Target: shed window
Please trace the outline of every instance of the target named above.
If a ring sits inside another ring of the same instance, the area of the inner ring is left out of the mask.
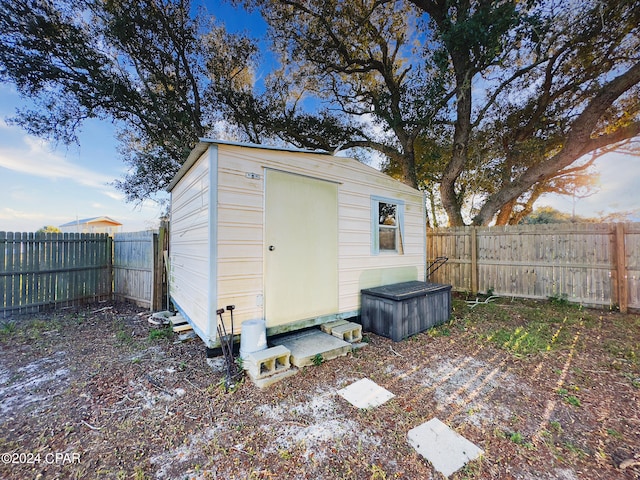
[[[372,254],[389,253],[402,253],[403,249],[402,242],[404,203],[400,201],[378,197],[372,197]]]

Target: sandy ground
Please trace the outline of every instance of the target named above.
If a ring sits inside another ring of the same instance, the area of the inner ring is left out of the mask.
[[[639,362],[640,316],[585,310],[577,322],[559,322],[556,345],[546,351],[522,355],[490,338],[495,329],[527,324],[522,312],[540,308],[534,302],[468,309],[458,302],[452,323],[397,343],[368,333],[369,345],[347,356],[301,370],[298,374],[261,391],[246,379],[233,392],[225,393],[221,358],[207,361],[201,341],[180,342],[173,338],[150,338],[148,314],[128,305],[103,305],[16,318],[0,324],[0,477],[8,479],[44,478],[271,479],[382,478],[435,479],[443,477],[407,443],[407,432],[435,416],[483,449],[486,455],[454,474],[452,478],[549,479],[639,479],[640,473],[640,367]],[[369,378],[396,395],[380,407],[358,411],[335,392],[362,378]]]

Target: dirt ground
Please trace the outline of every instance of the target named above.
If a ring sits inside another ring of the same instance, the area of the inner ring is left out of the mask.
[[[438,479],[443,477],[407,443],[407,432],[435,416],[484,450],[484,455],[451,477],[457,479],[640,479],[640,316],[552,303],[503,299],[471,307],[457,297],[451,322],[398,343],[366,333],[367,346],[345,357],[302,369],[298,374],[261,391],[247,379],[227,394],[222,386],[223,372],[221,359],[207,361],[203,344],[198,340],[182,342],[149,324],[147,313],[126,304],[102,304],[0,321],[0,479],[64,478],[181,479]],[[335,392],[365,376],[396,395],[381,407],[358,411]]]

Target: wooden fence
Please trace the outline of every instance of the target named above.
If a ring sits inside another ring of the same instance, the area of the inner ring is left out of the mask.
[[[112,290],[111,272],[112,258],[111,238],[104,234],[78,234],[74,233],[54,234],[0,232],[0,316],[36,311],[45,307],[77,303],[85,301],[110,298]]]
[[[623,313],[630,309],[640,309],[640,224],[553,224],[495,227],[461,227],[429,229],[427,235],[427,255],[430,260],[440,256],[449,256],[449,261],[430,277],[430,281],[451,284],[457,291],[481,292],[485,293],[491,291],[498,295],[532,298],[565,297],[570,301],[593,306],[607,306],[618,305]]]
[[[114,262],[113,266],[114,278],[114,294],[116,298],[132,301],[140,306],[147,307],[153,310],[158,310],[162,308],[165,290],[163,259],[163,253],[166,249],[167,234],[166,229],[162,227],[158,232],[149,231],[114,234]]]

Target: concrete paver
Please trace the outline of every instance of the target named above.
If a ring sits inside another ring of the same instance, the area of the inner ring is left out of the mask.
[[[367,408],[376,407],[384,403],[395,396],[395,395],[377,384],[368,378],[364,378],[336,392],[355,407],[363,409]]]
[[[484,451],[437,419],[433,418],[427,422],[412,429],[408,433],[408,441],[418,453],[431,463],[436,470],[448,477],[460,469],[467,463],[479,457]]]

